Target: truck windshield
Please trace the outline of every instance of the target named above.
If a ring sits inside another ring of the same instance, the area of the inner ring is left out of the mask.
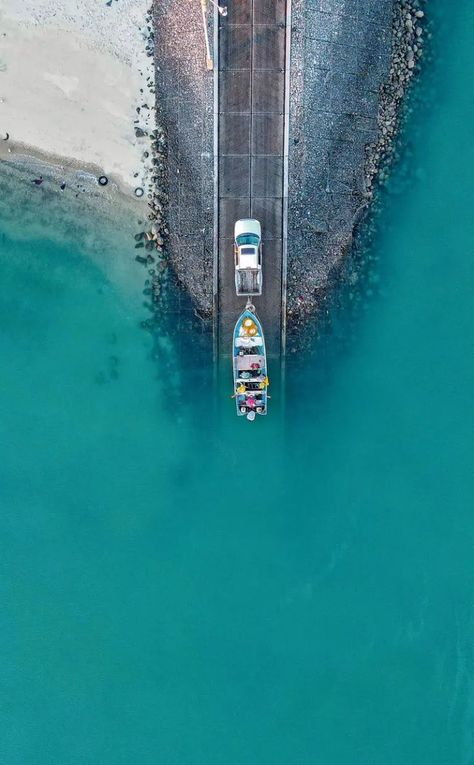
[[[258,246],[259,242],[258,236],[254,234],[245,234],[237,237],[237,243],[240,247],[240,245],[253,245]]]

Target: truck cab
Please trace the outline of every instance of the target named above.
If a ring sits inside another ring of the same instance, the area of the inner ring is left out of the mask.
[[[256,219],[241,219],[235,222],[234,231],[235,284],[237,296],[250,296],[261,295],[263,282],[262,265],[261,225]]]

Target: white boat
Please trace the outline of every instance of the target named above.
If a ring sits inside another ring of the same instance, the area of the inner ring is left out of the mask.
[[[234,388],[234,394],[238,416],[245,416],[250,420],[254,420],[256,415],[266,415],[268,398],[267,391],[269,383],[264,335],[260,321],[256,315],[254,306],[247,302],[246,308],[237,321],[234,329],[232,354],[233,360]]]

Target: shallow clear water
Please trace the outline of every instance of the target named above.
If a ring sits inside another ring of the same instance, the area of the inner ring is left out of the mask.
[[[270,416],[251,425],[236,419],[224,372],[217,406],[201,350],[183,364],[168,345],[156,346],[139,324],[146,316],[139,278],[128,286],[102,263],[52,242],[3,239],[0,265],[1,465],[1,761],[7,765],[55,765],[61,763],[163,763],[167,765],[266,765],[428,763],[435,765],[474,762],[474,578],[471,468],[473,374],[471,305],[473,224],[471,211],[473,10],[463,2],[448,11],[433,3],[439,19],[433,71],[421,83],[417,105],[405,128],[406,148],[381,203],[377,231],[366,257],[368,289],[357,312],[349,292],[328,333],[298,370],[289,362],[285,403],[276,387]],[[134,248],[126,243],[116,257],[133,262]]]

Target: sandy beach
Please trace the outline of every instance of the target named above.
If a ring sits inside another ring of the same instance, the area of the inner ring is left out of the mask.
[[[13,160],[16,154],[49,157],[56,166],[63,159],[66,168],[74,164],[87,165],[115,180],[126,192],[144,183],[147,168],[143,156],[147,140],[135,136],[135,127],[146,129],[154,124],[153,95],[148,91],[147,78],[153,77],[153,60],[146,52],[146,15],[148,4],[145,0],[114,0],[110,6],[96,0],[83,0],[80,5],[68,0],[59,5],[49,0],[3,0],[0,9],[0,132],[2,139],[9,135],[9,141],[1,141],[1,157]]]

